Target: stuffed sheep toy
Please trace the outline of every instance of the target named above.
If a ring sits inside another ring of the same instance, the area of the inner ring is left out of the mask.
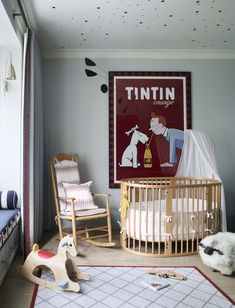
[[[216,270],[221,272],[221,274],[226,275],[231,275],[235,270],[235,233],[227,232],[221,232],[216,234],[205,237],[199,244],[199,254],[204,264]]]

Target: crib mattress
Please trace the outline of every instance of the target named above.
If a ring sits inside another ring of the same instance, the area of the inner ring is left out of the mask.
[[[166,201],[164,200],[154,202],[150,201],[147,203],[141,202],[141,205],[139,202],[131,203],[127,214],[126,225],[125,227],[127,235],[138,240],[153,242],[163,242],[171,237],[172,240],[184,240],[192,238],[202,231],[202,221],[207,218],[206,201],[191,199],[172,199],[172,217],[166,217]],[[172,231],[170,234],[166,234],[165,227],[165,223],[167,219],[171,219],[172,225]],[[214,208],[214,204],[212,204],[212,208]],[[148,211],[145,210],[148,206]],[[154,213],[152,212],[154,207]]]

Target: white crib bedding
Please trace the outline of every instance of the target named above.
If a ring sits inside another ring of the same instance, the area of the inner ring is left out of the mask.
[[[191,239],[197,236],[197,233],[202,232],[202,220],[206,219],[208,214],[214,217],[214,210],[210,213],[207,212],[207,206],[206,201],[182,198],[183,199],[172,199],[172,216],[166,216],[166,200],[156,201],[148,201],[148,203],[143,202],[139,203],[140,202],[131,203],[127,213],[126,226],[125,228],[128,236],[129,236],[138,240],[153,242],[151,241],[158,242],[167,240],[170,236],[172,240]],[[166,234],[165,227],[165,222],[171,218],[172,223],[172,231],[170,234]],[[214,203],[212,203],[212,210],[214,207]],[[175,224],[178,220],[178,226]],[[146,208],[148,212],[146,216]],[[154,215],[153,212],[153,207],[154,209]]]

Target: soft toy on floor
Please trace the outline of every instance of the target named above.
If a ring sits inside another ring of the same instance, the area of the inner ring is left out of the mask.
[[[226,275],[231,275],[235,270],[235,233],[227,232],[221,232],[216,234],[205,237],[199,244],[199,254],[204,264],[216,270],[221,272],[221,274]]]

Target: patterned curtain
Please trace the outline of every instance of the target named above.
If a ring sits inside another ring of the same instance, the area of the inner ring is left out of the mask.
[[[41,239],[43,228],[43,171],[44,167],[43,154],[44,143],[42,90],[42,74],[41,70],[42,66],[41,59],[41,55],[37,39],[34,33],[29,29],[25,36],[24,42],[23,93],[23,148],[23,161],[22,210],[22,215],[23,219],[22,230],[23,249],[25,256],[27,256],[33,244]]]

